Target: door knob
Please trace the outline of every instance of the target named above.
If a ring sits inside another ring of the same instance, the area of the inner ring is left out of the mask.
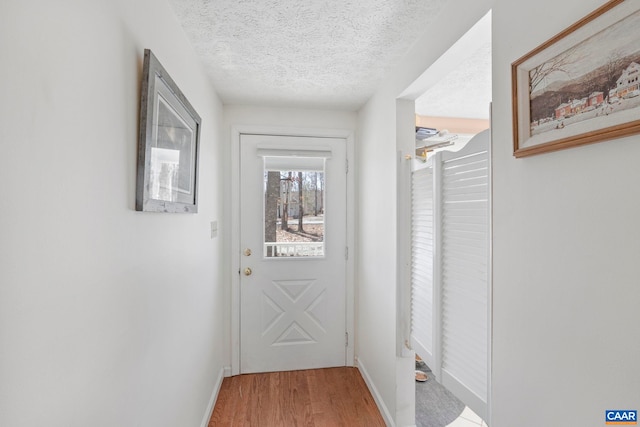
[[[248,267],[244,269],[244,272],[245,276],[249,276],[253,273],[252,272],[251,268]]]
[[[250,257],[252,253],[251,249],[248,248],[244,250],[244,255],[248,257],[249,255]]]

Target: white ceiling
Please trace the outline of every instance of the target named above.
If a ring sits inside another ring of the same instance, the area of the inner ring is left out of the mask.
[[[479,119],[489,119],[489,106],[491,99],[491,44],[489,40],[481,45],[475,52],[471,51],[467,57],[461,60],[441,79],[419,97],[416,101],[416,113],[423,116],[448,117]]]
[[[223,103],[350,109],[354,110],[363,105],[391,69],[437,16],[445,0],[169,0],[196,52],[201,59]],[[448,84],[448,88],[436,94],[442,99],[460,79],[468,81],[466,103],[469,104],[469,86],[477,87],[468,80],[480,74],[473,71],[482,61],[475,61],[457,71],[464,73]]]
[[[489,119],[492,86],[491,77],[491,12],[489,12],[461,37],[419,77],[405,91],[401,96],[407,99],[415,99],[416,113],[422,116],[466,118],[471,119]]]

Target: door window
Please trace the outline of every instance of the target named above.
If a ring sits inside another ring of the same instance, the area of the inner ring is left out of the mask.
[[[264,157],[264,227],[263,254],[264,258],[325,257],[325,158],[275,157]]]

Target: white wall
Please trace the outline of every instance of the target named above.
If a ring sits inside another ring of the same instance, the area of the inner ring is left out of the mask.
[[[356,353],[360,367],[368,374],[374,391],[378,393],[383,414],[388,418],[395,419],[396,371],[396,356],[395,333],[396,329],[395,308],[396,287],[395,196],[395,100],[378,97],[369,101],[359,114],[358,141],[356,150],[358,186],[357,202],[358,206],[356,275],[358,279],[357,306],[357,328]]]
[[[475,2],[459,0],[447,2],[442,16],[360,112],[358,132],[360,227],[358,235],[359,317],[358,354],[396,425],[410,424],[399,389],[402,361],[395,358],[395,329],[390,326],[395,320],[395,241],[395,204],[385,202],[395,198],[396,119],[395,98],[464,32],[491,7],[493,24],[493,198],[494,202],[493,269],[493,326],[492,427],[559,425],[603,426],[605,409],[636,409],[640,400],[640,341],[636,338],[640,319],[640,225],[640,199],[638,193],[640,145],[638,136],[522,159],[512,157],[510,63],[605,2],[599,0],[565,3],[548,0],[533,2],[506,0]],[[465,16],[454,13],[465,9]]]
[[[355,130],[357,113],[350,111],[343,111],[316,109],[274,107],[239,105],[224,105],[224,121],[225,131],[230,131],[230,127],[234,125],[262,126],[271,127],[302,128],[335,129]]]
[[[0,180],[3,184],[0,200],[0,426],[199,426],[206,413],[224,362],[224,298],[220,259],[222,239],[210,240],[209,221],[222,219],[222,202],[220,137],[222,106],[195,58],[168,4],[151,0],[94,0],[38,1],[4,0],[0,5],[0,79],[3,88],[0,103]],[[199,214],[192,215],[139,213],[134,211],[140,80],[144,48],[151,48],[202,117]]]
[[[405,117],[396,117],[396,98],[407,88],[462,35],[487,13],[492,2],[488,0],[470,2],[462,0],[448,1],[444,6],[439,19],[428,27],[427,31],[384,82],[376,93],[359,112],[357,155],[358,160],[359,210],[357,247],[359,252],[356,272],[358,279],[358,345],[356,350],[360,363],[370,375],[373,385],[381,397],[383,408],[392,422],[399,427],[414,424],[413,396],[405,389],[411,386],[414,364],[412,359],[395,357],[399,338],[396,333],[396,249],[396,219],[399,215],[396,211],[396,169],[397,149],[404,150],[406,145],[401,141],[396,146],[396,121],[406,123]],[[466,11],[461,16],[460,10]]]
[[[640,201],[638,186],[640,179],[640,136],[520,159],[512,157],[510,64],[605,2],[600,0],[565,2],[546,0],[535,2],[498,0],[493,11],[493,89],[494,244],[493,427],[558,425],[587,426],[604,425],[604,410],[609,409],[638,409],[640,402],[640,343],[638,332],[640,321]]]

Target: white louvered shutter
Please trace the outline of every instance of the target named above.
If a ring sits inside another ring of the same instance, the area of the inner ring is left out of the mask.
[[[438,380],[480,416],[487,419],[489,315],[488,305],[489,285],[489,155],[490,133],[486,131],[476,136],[459,152],[440,152],[430,158],[430,162],[412,171],[412,222],[411,339],[413,348],[421,355],[433,370]]]
[[[433,328],[433,267],[434,245],[434,220],[433,167],[429,164],[412,172],[412,241],[411,278],[412,283],[411,306],[411,330],[412,346],[415,350],[431,367],[434,363]]]
[[[442,353],[441,364],[443,384],[456,394],[479,415],[486,419],[488,387],[488,293],[489,233],[489,137],[488,132],[485,138],[475,138],[459,153],[442,153],[442,259],[441,263],[442,323]]]

